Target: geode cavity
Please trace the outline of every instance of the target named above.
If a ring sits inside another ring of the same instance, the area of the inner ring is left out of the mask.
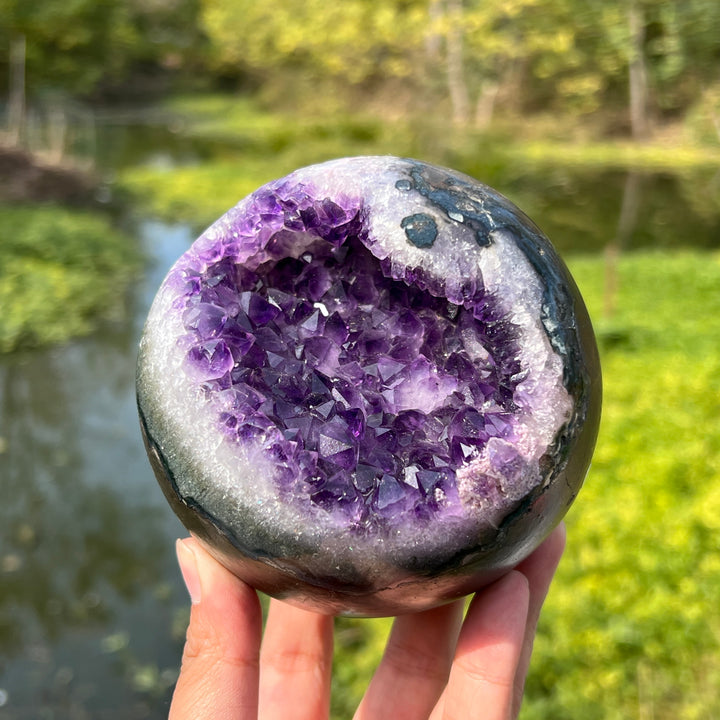
[[[472,591],[502,574],[530,553],[561,518],[580,487],[589,464],[599,421],[600,371],[591,326],[577,288],[549,242],[525,215],[498,193],[468,177],[416,161],[387,157],[347,158],[302,169],[257,190],[212,225],[175,264],[155,298],[140,345],[138,399],[145,440],[157,478],[180,519],[234,572],[261,590],[323,611],[375,615],[423,609]]]

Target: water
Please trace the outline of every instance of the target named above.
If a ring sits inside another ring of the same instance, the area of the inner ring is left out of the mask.
[[[0,475],[3,498],[0,515],[0,718],[166,718],[169,689],[175,678],[186,614],[186,595],[176,569],[172,540],[185,534],[167,506],[148,466],[139,433],[134,398],[134,359],[142,322],[156,289],[171,263],[187,248],[192,239],[188,229],[147,222],[140,228],[143,241],[152,254],[152,263],[136,289],[134,322],[84,341],[45,351],[0,357]]]
[[[139,433],[134,398],[134,369],[137,341],[154,292],[171,263],[188,247],[194,234],[189,228],[145,220],[137,229],[150,257],[146,273],[135,287],[133,319],[125,325],[111,328],[88,339],[52,349],[0,357],[0,716],[0,720],[115,720],[165,719],[181,652],[188,602],[175,562],[173,540],[185,534],[167,506],[147,464]],[[718,179],[713,172],[697,175],[602,173],[556,167],[540,176],[525,176],[520,168],[476,172],[521,204],[563,251],[599,252],[611,241],[627,249],[651,246],[719,247]],[[180,150],[154,131],[150,134],[161,151],[143,155],[139,147],[123,157],[173,163],[201,161],[202,150]],[[123,143],[115,143],[114,151],[122,155]]]
[[[713,169],[688,173],[606,170],[554,167],[527,175],[515,174],[507,180],[505,190],[541,227],[561,253],[600,253],[610,244],[619,245],[622,250],[698,248],[708,249],[720,247],[720,170]]]

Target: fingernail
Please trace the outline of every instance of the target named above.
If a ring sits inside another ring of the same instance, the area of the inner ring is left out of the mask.
[[[176,551],[178,562],[184,582],[188,591],[192,604],[198,604],[201,599],[201,585],[196,555],[192,547],[187,544],[187,539],[178,539],[176,542]]]

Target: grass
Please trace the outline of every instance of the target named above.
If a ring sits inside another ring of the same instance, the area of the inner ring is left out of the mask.
[[[389,154],[413,157],[455,168],[478,178],[509,195],[542,224],[556,242],[563,230],[577,228],[596,249],[605,246],[607,217],[619,215],[618,177],[629,170],[652,176],[640,211],[643,217],[658,216],[645,233],[667,245],[682,234],[682,217],[670,209],[678,195],[699,219],[713,224],[720,206],[720,147],[684,144],[677,138],[639,145],[633,143],[545,139],[533,135],[531,128],[522,134],[496,128],[486,133],[437,127],[426,120],[383,122],[361,110],[351,115],[292,116],[285,113],[266,111],[246,97],[212,96],[181,97],[168,101],[167,109],[180,119],[177,124],[181,141],[203,149],[201,162],[175,166],[137,165],[120,172],[119,187],[137,198],[143,211],[171,221],[190,222],[198,232],[244,196],[266,182],[302,166],[337,157],[362,154]],[[580,202],[584,197],[605,198],[605,204]],[[587,216],[599,208],[600,218]]]
[[[246,95],[207,95],[177,96],[166,101],[164,108],[184,119],[185,131],[189,136],[220,140],[261,153],[268,149],[279,153],[297,141],[338,139],[351,144],[396,144],[407,151],[422,146],[424,160],[437,161],[442,157],[459,158],[490,152],[507,159],[520,159],[524,163],[546,165],[576,165],[593,169],[631,168],[655,171],[670,170],[674,172],[703,169],[717,170],[720,165],[720,143],[716,134],[701,143],[692,129],[674,126],[659,129],[651,139],[640,143],[621,138],[607,139],[580,131],[577,120],[551,118],[509,118],[498,120],[486,130],[454,128],[449,133],[447,123],[439,125],[437,119],[422,117],[387,120],[358,107],[351,113],[292,114],[262,108],[254,98]]]
[[[720,673],[718,598],[720,594],[720,561],[717,543],[720,512],[720,358],[720,256],[716,253],[642,253],[621,259],[617,316],[601,319],[603,263],[595,258],[578,259],[570,264],[597,320],[605,378],[604,411],[598,447],[586,485],[569,517],[569,547],[543,617],[528,693],[525,718],[717,718],[720,701],[708,681]]]
[[[665,141],[642,143],[635,143],[627,141],[576,143],[568,143],[537,140],[513,145],[509,150],[509,154],[514,157],[520,157],[530,164],[557,164],[559,157],[565,165],[578,165],[584,168],[609,169],[630,167],[643,170],[680,172],[689,170],[708,169],[716,170],[720,165],[720,147],[689,145],[679,142],[669,144]]]

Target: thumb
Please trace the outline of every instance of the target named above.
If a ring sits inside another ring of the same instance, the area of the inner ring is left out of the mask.
[[[257,718],[259,670],[259,650],[261,637],[262,617],[259,601],[256,592],[233,575],[206,552],[195,538],[187,538],[176,542],[176,550],[181,571],[192,601],[191,613],[180,673],[173,697],[169,720],[199,720],[225,718],[248,720]]]

